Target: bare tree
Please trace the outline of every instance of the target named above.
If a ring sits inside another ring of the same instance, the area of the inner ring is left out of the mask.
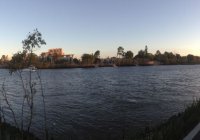
[[[22,133],[22,137],[23,139],[24,123],[24,108],[26,105],[29,109],[29,117],[27,127],[27,131],[30,132],[30,130],[32,123],[33,118],[34,102],[34,97],[36,93],[37,92],[36,87],[37,82],[39,82],[42,99],[43,103],[44,111],[44,121],[45,129],[46,139],[48,139],[48,133],[46,119],[46,115],[45,100],[44,91],[40,74],[37,70],[37,74],[30,68],[32,65],[32,57],[33,53],[36,49],[41,47],[41,46],[46,44],[46,42],[42,39],[42,35],[37,29],[32,32],[34,33],[29,33],[26,39],[22,41],[23,47],[23,51],[19,52],[14,55],[13,55],[12,59],[9,64],[10,73],[13,74],[13,73],[17,74],[21,82],[22,90],[23,92],[21,110],[21,121],[20,128]],[[17,125],[17,121],[13,110],[8,100],[5,101],[8,105],[13,115],[14,120]],[[7,99],[5,88],[2,87],[2,92],[5,98]],[[25,68],[28,68],[26,73],[22,70]],[[37,78],[40,80],[36,81],[36,79]],[[26,77],[23,75],[24,73]]]
[[[42,35],[36,28],[33,33],[29,33],[28,37],[26,39],[22,41],[23,47],[23,49],[29,53],[30,55],[29,62],[28,62],[30,67],[32,64],[32,56],[34,49],[39,48],[42,46],[40,45],[44,45],[47,43],[42,39]],[[29,75],[29,86],[30,90],[28,90],[28,94],[25,95],[25,96],[27,95],[27,99],[30,110],[30,115],[28,127],[27,131],[29,132],[30,131],[31,123],[32,125],[33,114],[34,100],[34,96],[36,92],[35,85],[37,83],[33,82],[32,77],[32,71],[30,68]]]

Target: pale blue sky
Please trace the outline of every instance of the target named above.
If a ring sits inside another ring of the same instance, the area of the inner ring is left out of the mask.
[[[200,55],[200,0],[0,0],[0,55],[5,54],[11,55],[21,49],[22,47],[21,41],[26,38],[28,32],[32,32],[36,27],[42,34],[47,43],[48,44],[37,52],[46,51],[50,48],[63,48],[66,53],[73,53],[78,57],[85,53],[91,53],[100,49],[102,57],[115,56],[118,46],[123,46],[127,50],[132,50],[135,54],[147,44],[149,47],[149,51],[153,53],[158,49],[162,51],[170,51],[184,55],[190,53]]]

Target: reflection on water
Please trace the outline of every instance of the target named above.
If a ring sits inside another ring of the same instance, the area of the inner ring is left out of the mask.
[[[87,69],[71,69],[49,70],[41,70],[41,74],[45,89],[47,112],[48,122],[48,126],[51,134],[59,140],[68,138],[84,140],[93,139],[121,139],[124,133],[128,134],[143,128],[148,125],[153,125],[168,118],[172,115],[184,109],[186,105],[187,105],[193,101],[195,97],[199,98],[200,84],[200,65],[194,65],[192,66],[164,66],[142,67],[101,68]],[[0,78],[2,79],[6,76],[6,84],[9,94],[9,98],[16,112],[19,114],[21,107],[21,89],[19,88],[21,85],[19,79],[14,76],[10,76],[6,70],[0,70]],[[43,113],[41,94],[37,93],[35,98],[34,121],[31,131],[42,137],[43,135]],[[9,112],[6,112],[9,117]]]

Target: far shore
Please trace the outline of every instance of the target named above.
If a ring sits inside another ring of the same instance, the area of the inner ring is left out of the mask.
[[[29,133],[27,131],[23,131],[23,133],[20,129],[16,128],[16,127],[4,122],[0,122],[0,139],[5,140],[23,140],[21,139],[26,140],[41,140],[34,135],[35,134]]]
[[[200,65],[198,64],[191,64],[187,63],[189,64],[119,64],[121,65],[117,64],[93,64],[83,65],[67,64],[68,65],[60,64],[54,64],[46,66],[40,66],[42,65],[38,66],[36,65],[35,67],[38,69],[65,69],[80,68],[95,68],[110,67],[139,67],[154,66],[162,66],[177,65]],[[5,65],[0,65],[0,69],[9,69],[9,66]]]

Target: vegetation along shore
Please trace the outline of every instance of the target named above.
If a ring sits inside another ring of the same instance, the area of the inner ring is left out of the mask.
[[[100,51],[98,50],[95,52],[91,54],[83,54],[80,59],[75,58],[74,59],[73,54],[64,54],[62,48],[49,49],[49,50],[50,51],[41,53],[38,57],[35,53],[29,54],[25,52],[19,52],[14,54],[10,60],[9,61],[8,56],[4,55],[3,54],[0,60],[0,68],[8,68],[9,64],[11,63],[13,59],[22,57],[26,57],[27,58],[31,56],[32,64],[36,67],[40,69],[44,69],[65,68],[88,68],[105,67],[136,66],[142,66],[163,65],[181,65],[200,64],[200,57],[189,54],[186,56],[182,56],[179,54],[175,54],[171,52],[167,52],[161,53],[158,49],[155,54],[150,53],[148,52],[148,48],[146,45],[144,50],[141,50],[134,56],[133,52],[129,50],[130,51],[124,51],[124,48],[120,46],[117,49],[116,57],[101,58],[100,55]]]
[[[133,138],[131,139],[136,140],[181,140],[197,125],[200,121],[200,100],[195,100],[190,106],[186,107],[185,111],[181,113],[178,113],[178,114],[171,117],[165,122],[155,127],[146,127],[146,128],[143,132],[139,133]]]

